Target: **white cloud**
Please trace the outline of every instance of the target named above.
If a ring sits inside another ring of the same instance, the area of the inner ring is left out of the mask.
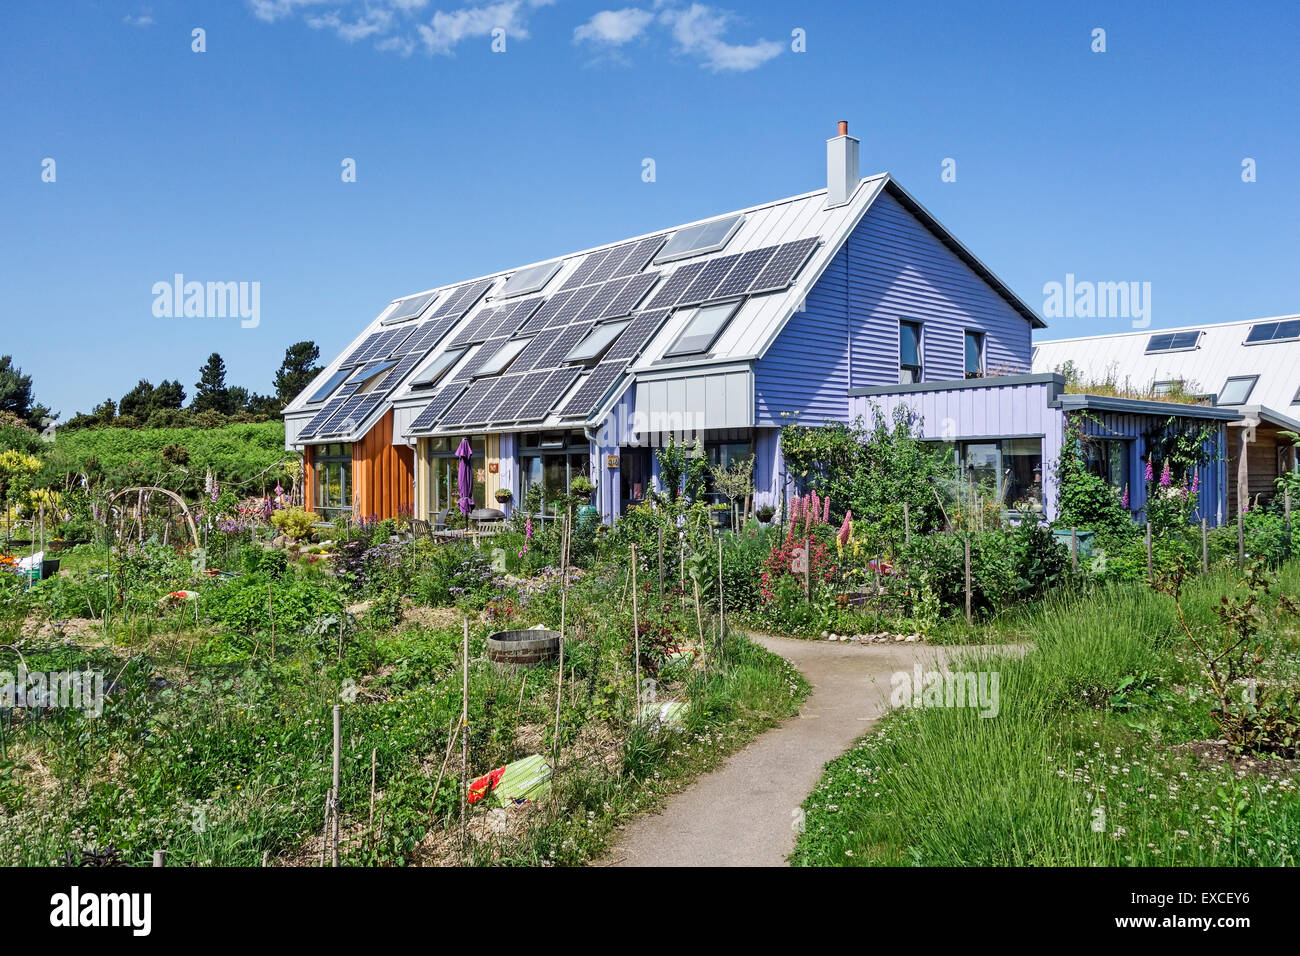
[[[715,72],[741,72],[755,69],[779,55],[784,49],[783,43],[763,40],[748,44],[727,43],[723,38],[738,17],[731,11],[696,3],[686,7],[676,6],[668,0],[654,0],[654,12],[633,7],[601,11],[574,31],[575,43],[585,42],[608,49],[620,47],[645,34],[654,22],[667,30],[679,53],[695,58],[705,67]]]
[[[783,44],[773,41],[759,40],[751,44],[730,44],[721,39],[736,16],[731,12],[696,3],[685,9],[666,9],[660,15],[660,19],[671,28],[671,33],[681,52],[700,58],[704,66],[716,72],[752,70],[778,56],[784,48]]]
[[[253,13],[257,18],[267,22],[273,22],[291,16],[299,9],[326,4],[330,0],[249,0],[249,5]]]
[[[356,19],[351,21],[343,19],[337,11],[307,18],[308,25],[315,29],[324,29],[331,30],[347,42],[351,43],[387,32],[392,25],[393,15],[390,11],[378,8],[367,11]]]
[[[465,7],[451,12],[436,10],[431,21],[418,27],[419,36],[428,53],[451,54],[456,46],[464,40],[489,36],[497,28],[505,29],[507,40],[528,38],[527,15],[529,9],[549,5],[555,0],[506,0],[485,5]]]
[[[655,15],[649,11],[631,7],[618,10],[609,10],[598,12],[588,22],[577,27],[574,32],[574,42],[588,41],[595,43],[620,46],[638,38],[655,19]]]
[[[123,22],[129,25],[139,27],[146,27],[154,24],[155,21],[149,10],[146,10],[138,15],[134,15],[128,14],[123,18]]]

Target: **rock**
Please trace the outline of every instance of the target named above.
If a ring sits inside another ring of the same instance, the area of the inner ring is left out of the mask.
[[[918,639],[916,635],[909,635],[903,640],[907,643],[915,643]]]
[[[821,632],[821,638],[824,639],[828,639],[829,637],[829,632],[825,631]]]

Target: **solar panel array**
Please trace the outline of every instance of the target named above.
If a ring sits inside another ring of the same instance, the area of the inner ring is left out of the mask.
[[[598,409],[627,370],[663,326],[673,309],[783,289],[793,282],[819,242],[812,238],[684,264],[661,283],[661,272],[646,269],[665,244],[663,235],[626,243],[587,255],[554,294],[502,302],[499,297],[480,310],[446,347],[457,348],[482,343],[479,353],[450,381],[438,389],[410,427],[414,433],[536,422],[556,413],[565,418],[587,417]],[[594,365],[565,364],[568,356],[598,325],[617,320],[627,324],[600,357],[598,345],[588,350]],[[530,339],[503,371],[474,377],[476,371],[503,346]],[[388,343],[380,342],[367,346],[370,353],[383,354]],[[385,382],[402,368],[401,362],[385,376]],[[472,295],[475,302],[482,293],[466,292],[452,299]],[[447,307],[445,303],[434,311],[435,318]]]

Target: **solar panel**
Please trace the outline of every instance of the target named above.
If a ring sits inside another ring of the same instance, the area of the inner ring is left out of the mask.
[[[672,237],[658,257],[658,261],[663,261],[720,250],[728,243],[744,216],[738,214],[678,230]]]
[[[518,410],[514,417],[514,421],[523,422],[539,420],[545,418],[550,411],[572,384],[580,372],[578,367],[570,366],[565,368],[555,369]]]
[[[355,413],[364,403],[370,399],[370,395],[358,395],[345,400],[337,410],[319,429],[320,435],[329,435],[338,434],[343,430],[341,426],[345,422],[353,422]]]
[[[548,327],[551,321],[576,294],[577,290],[558,292],[546,299],[542,307],[529,318],[523,330],[530,332],[535,331]]]
[[[544,287],[561,267],[561,261],[557,260],[516,271],[505,283],[497,295],[502,298],[534,292]]]
[[[307,404],[315,404],[324,400],[329,397],[345,378],[349,377],[351,370],[346,368],[340,368],[331,375],[307,400]]]
[[[613,277],[622,277],[640,273],[648,264],[665,242],[665,236],[662,235],[650,238],[638,242],[620,266],[613,272]]]
[[[589,332],[594,325],[593,321],[577,324],[573,324],[560,329],[557,334],[545,336],[551,339],[550,345],[533,367],[538,368],[555,367],[563,363],[566,356]]]
[[[630,314],[659,279],[659,273],[652,272],[639,274],[631,277],[613,300],[597,318],[604,319],[618,317]]]
[[[654,309],[666,307],[670,308],[676,304],[681,294],[706,266],[707,262],[695,262],[681,267],[668,278],[660,290],[650,301],[649,308]]]
[[[430,402],[411,425],[411,431],[430,431],[448,409],[465,391],[464,385],[453,382],[444,387]]]
[[[386,334],[383,330],[372,333],[355,348],[342,363],[342,368],[359,364],[363,360],[359,357],[377,342],[379,338]]]
[[[1149,339],[1145,351],[1149,353],[1156,352],[1182,350],[1194,348],[1199,340],[1200,331],[1193,332],[1163,333],[1154,334]]]
[[[587,377],[560,413],[563,417],[588,416],[599,406],[617,380],[622,376],[627,364],[626,360],[615,360],[600,363]]]
[[[713,292],[713,297],[720,298],[746,293],[755,279],[777,251],[778,246],[769,246],[744,253],[733,269],[728,274],[725,280]]]
[[[483,425],[491,421],[496,410],[517,386],[521,377],[516,375],[503,377],[492,380],[492,386],[480,400],[473,410],[468,413],[461,423],[463,425]]]
[[[476,380],[451,407],[441,421],[439,425],[444,427],[458,425],[465,421],[474,411],[478,404],[492,387],[496,385],[499,380],[494,378]]]
[[[401,382],[420,361],[424,357],[424,352],[409,354],[401,359],[376,386],[374,392],[385,394],[398,386]]]
[[[555,370],[531,371],[514,377],[518,383],[515,389],[501,401],[490,421],[495,422],[510,422],[516,419],[518,409],[528,401],[546,382]]]
[[[632,323],[614,344],[606,356],[606,362],[618,359],[634,359],[657,332],[670,312],[666,309],[640,313],[635,316]]]
[[[346,399],[336,398],[327,403],[298,433],[299,437],[310,437],[341,408]]]
[[[594,322],[614,300],[629,280],[612,280],[596,287],[596,292],[585,307],[571,319],[571,323]]]
[[[400,300],[392,310],[382,321],[381,325],[390,325],[409,320],[418,316],[439,293],[432,292],[410,297]]]
[[[781,245],[768,264],[762,271],[748,290],[750,294],[782,290],[788,287],[805,264],[819,241],[815,236],[794,242]]]
[[[611,250],[600,250],[587,256],[561,287],[561,291],[575,289],[587,283],[590,276],[607,258]]]
[[[635,244],[624,244],[611,249],[603,262],[595,268],[587,280],[588,283],[604,282],[610,279],[614,273],[626,260],[630,252],[635,248]]]
[[[432,313],[431,318],[440,318],[446,315],[454,315],[459,318],[464,316],[492,285],[494,279],[483,279],[453,289],[451,295]]]
[[[516,370],[525,371],[533,369],[537,367],[539,359],[548,351],[554,340],[554,333],[549,331],[545,334],[537,334],[514,361],[513,366]]]
[[[464,329],[459,332],[450,343],[450,347],[460,347],[485,341],[489,336],[491,329],[499,319],[499,310],[506,307],[485,308],[471,319]]]
[[[494,332],[494,336],[509,336],[515,334],[524,323],[534,314],[544,301],[541,297],[535,298],[518,300],[502,318]]]
[[[739,253],[708,261],[697,277],[683,292],[677,303],[683,305],[707,301],[714,296],[714,290],[721,284],[740,258]]]

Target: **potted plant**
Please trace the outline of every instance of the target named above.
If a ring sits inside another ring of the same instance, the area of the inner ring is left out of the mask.
[[[583,475],[578,475],[570,483],[570,493],[580,501],[589,502],[595,491],[595,485],[590,479]]]
[[[763,505],[756,509],[755,515],[760,523],[766,525],[770,523],[775,514],[775,508],[770,505]]]
[[[511,490],[503,487],[496,491],[494,496],[498,503],[504,506],[509,504],[513,498],[513,494]]]

